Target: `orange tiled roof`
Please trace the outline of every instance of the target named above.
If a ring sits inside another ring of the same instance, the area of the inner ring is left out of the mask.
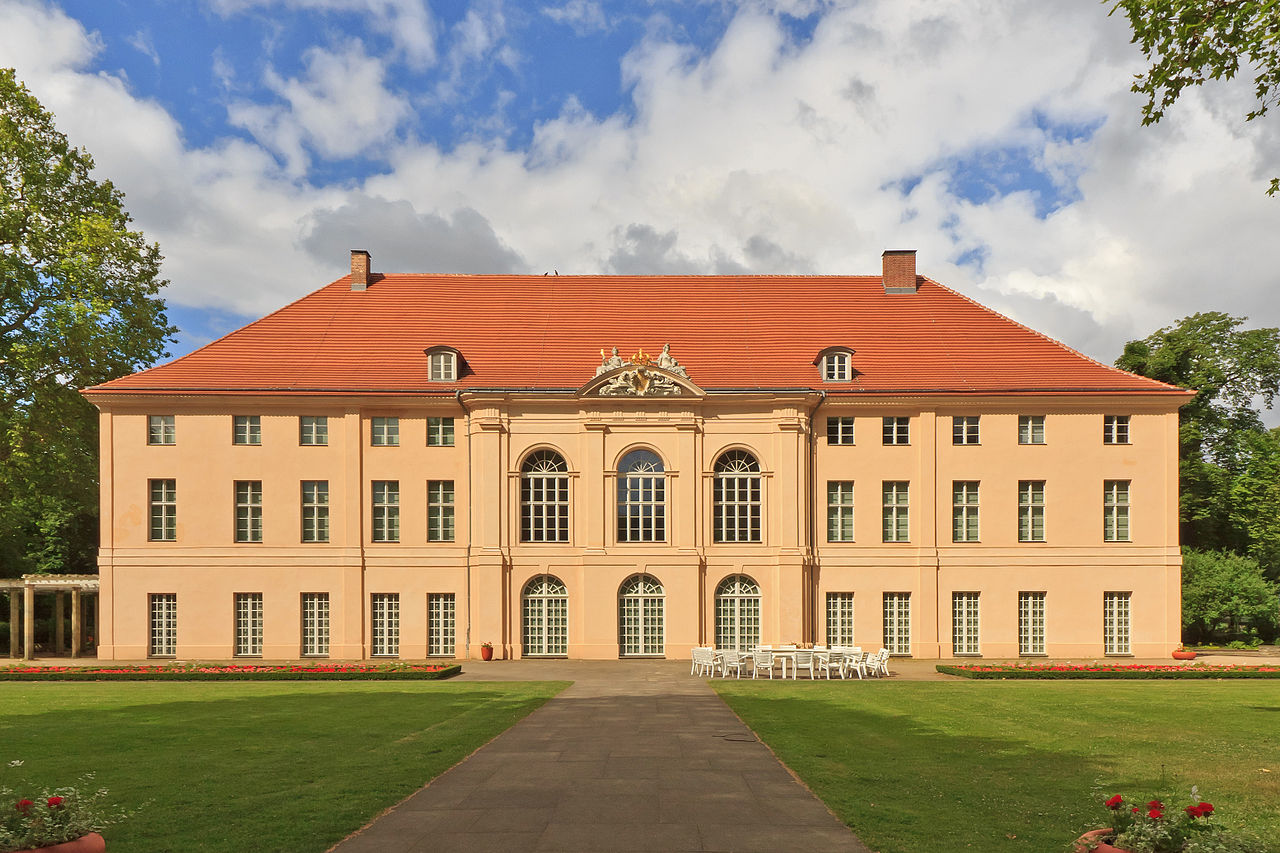
[[[347,276],[180,359],[94,387],[92,392],[452,392],[469,388],[576,389],[594,377],[601,350],[617,346],[624,358],[641,348],[655,356],[667,342],[695,384],[708,390],[820,388],[828,392],[1123,392],[1179,394],[1181,389],[1108,367],[925,278],[915,294],[885,294],[880,276],[525,276],[391,274],[374,276],[368,290],[352,292]],[[835,346],[850,347],[856,377],[849,383],[823,383],[815,362],[820,351]],[[452,346],[461,354],[465,368],[456,383],[428,382],[426,348]]]

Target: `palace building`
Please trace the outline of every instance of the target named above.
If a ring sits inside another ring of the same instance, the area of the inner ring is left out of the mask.
[[[886,251],[880,276],[547,276],[376,274],[365,251],[352,251],[350,274],[187,356],[85,391],[101,413],[100,658],[468,658],[492,642],[497,657],[686,658],[696,644],[748,647],[764,641],[854,644],[923,658],[1116,655],[1163,656],[1180,643],[1177,410],[1191,392],[1104,366],[917,273],[915,251]]]

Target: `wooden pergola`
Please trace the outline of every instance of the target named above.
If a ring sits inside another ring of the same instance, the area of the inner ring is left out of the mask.
[[[93,615],[92,624],[98,626],[99,579],[97,575],[74,575],[28,574],[18,578],[0,578],[0,590],[9,593],[10,658],[34,659],[35,645],[35,595],[51,593],[55,595],[54,655],[68,650],[71,658],[79,658],[84,648],[84,635],[86,610],[83,599],[86,593],[92,596]],[[71,645],[67,647],[64,627],[66,594],[70,592],[71,608]]]

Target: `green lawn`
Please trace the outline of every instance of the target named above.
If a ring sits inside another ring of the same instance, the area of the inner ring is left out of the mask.
[[[71,785],[85,771],[96,771],[96,783],[111,790],[111,801],[127,806],[150,801],[134,818],[105,832],[112,853],[155,851],[322,851],[425,783],[561,691],[566,683],[448,683],[432,682],[238,683],[77,683],[0,685],[0,780],[12,788],[22,776],[38,785]],[[15,758],[25,763],[17,769],[6,766]]]
[[[1280,684],[1269,682],[892,682],[768,683],[716,680],[713,685],[738,715],[873,849],[888,853],[930,853],[961,850],[1062,851],[1086,824],[1102,825],[1101,798],[1117,793],[1135,797],[1165,789],[1188,799],[1191,784],[1199,785],[1201,798],[1217,805],[1222,824],[1247,825],[1263,837],[1280,838]]]

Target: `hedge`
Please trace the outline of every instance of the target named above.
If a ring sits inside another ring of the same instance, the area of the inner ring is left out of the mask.
[[[1209,679],[1280,678],[1280,666],[1216,666],[1194,665],[1185,667],[1156,665],[1073,665],[1043,666],[993,665],[957,665],[939,664],[934,668],[941,673],[972,679],[1026,679],[1045,680],[1070,679]]]
[[[18,665],[0,668],[0,681],[228,681],[437,680],[453,677],[461,672],[461,665],[431,666],[385,664],[370,666],[357,665],[221,666],[187,665],[161,666],[100,666],[78,667]]]

